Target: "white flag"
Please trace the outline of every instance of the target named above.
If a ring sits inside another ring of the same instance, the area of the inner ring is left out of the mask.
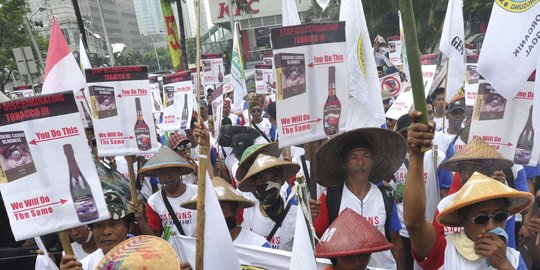
[[[361,1],[355,0],[342,0],[340,10],[340,21],[346,21],[347,51],[347,61],[349,80],[350,97],[347,119],[347,130],[350,130],[362,127],[379,127],[385,123],[384,110],[380,91],[378,74],[372,47]]]
[[[533,118],[532,116],[533,122],[533,126],[534,130],[539,131],[540,131],[540,59],[538,59],[537,64],[536,70],[535,87],[533,105]]]
[[[306,222],[306,218],[304,216],[304,211],[302,210],[301,201],[299,203],[296,216],[296,220],[294,238],[290,267],[289,269],[293,270],[298,269],[313,270],[317,269],[317,264],[315,258],[313,247],[311,243],[310,238],[308,231],[308,226]]]
[[[496,90],[500,94],[507,99],[513,99],[536,67],[538,57],[540,42],[540,4],[538,0],[528,1],[515,1],[506,0],[504,1],[495,1],[481,51],[478,64],[478,71]]]
[[[82,38],[80,38],[79,43],[79,54],[81,70],[84,72],[85,69],[88,68],[92,68],[92,66],[88,56],[86,52]]]
[[[446,95],[446,101],[450,102],[454,96],[458,93],[458,89],[464,85],[465,77],[465,66],[464,43],[464,34],[463,13],[462,8],[463,4],[462,0],[449,0],[439,47],[441,52],[445,54],[448,58],[447,82]]]
[[[234,106],[237,108],[242,108],[242,103],[243,99],[247,94],[247,90],[245,78],[245,74],[243,64],[243,59],[241,51],[240,39],[238,26],[238,22],[235,22],[234,30],[233,35],[233,47],[231,65],[231,81],[234,87]]]
[[[328,6],[330,2],[330,0],[316,0],[317,4],[321,7],[323,13],[325,10]]]
[[[402,59],[403,67],[402,69],[407,81],[410,81],[410,75],[408,63],[407,51],[404,33],[404,30],[400,11],[398,11],[399,22],[400,36],[400,40],[402,45],[401,48]]]
[[[284,27],[287,26],[300,25],[301,23],[298,13],[297,7],[295,1],[296,0],[282,0],[282,24]]]

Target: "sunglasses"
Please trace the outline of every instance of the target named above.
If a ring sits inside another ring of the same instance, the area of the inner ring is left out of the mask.
[[[182,151],[187,149],[191,149],[192,146],[191,143],[185,143],[187,144],[182,144],[177,147],[176,150],[178,151]]]
[[[490,218],[494,220],[495,222],[499,223],[503,222],[507,220],[509,216],[509,212],[507,211],[499,211],[495,213],[490,215],[486,214],[480,214],[472,218],[471,219],[472,222],[478,225],[484,226],[483,225],[487,224]]]
[[[251,109],[251,112],[254,113],[258,113],[262,111],[262,109]]]

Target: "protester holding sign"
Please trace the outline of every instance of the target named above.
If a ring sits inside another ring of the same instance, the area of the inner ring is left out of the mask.
[[[73,228],[67,231],[70,237],[74,242],[71,245],[74,252],[75,258],[82,259],[89,255],[98,249],[97,245],[92,233],[87,226],[81,226],[79,227]]]

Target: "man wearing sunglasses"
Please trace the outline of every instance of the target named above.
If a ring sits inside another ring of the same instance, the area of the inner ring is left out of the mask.
[[[188,137],[184,135],[177,133],[172,133],[169,137],[169,147],[188,162],[190,164],[194,167],[194,171],[191,173],[183,176],[183,182],[187,184],[197,184],[197,178],[198,166],[197,162],[193,159],[191,151],[192,151],[192,144]]]
[[[460,190],[453,196],[446,197],[439,205],[441,212],[436,219],[439,224],[450,227],[463,227],[463,231],[451,233],[445,237],[437,233],[432,223],[426,220],[424,212],[426,205],[426,195],[423,178],[423,154],[421,147],[431,147],[435,127],[433,123],[427,124],[414,123],[409,127],[407,140],[410,156],[408,173],[404,193],[404,212],[405,224],[409,233],[414,257],[418,264],[424,269],[527,269],[518,251],[507,246],[508,237],[503,229],[508,217],[529,208],[533,201],[533,197],[530,193],[517,191],[488,176],[475,172]],[[415,111],[410,114],[412,123],[420,116],[421,112]]]

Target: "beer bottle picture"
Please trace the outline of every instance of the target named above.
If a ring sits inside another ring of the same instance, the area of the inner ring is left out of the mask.
[[[270,74],[268,74],[267,77],[267,84],[266,82],[267,93],[271,93],[272,88],[271,87],[272,85],[270,79]]]
[[[218,80],[219,82],[223,82],[223,74],[221,70],[221,65],[218,65]]]
[[[335,72],[335,66],[330,66],[328,72],[329,72],[328,89],[328,97],[324,106],[323,113],[323,126],[325,134],[329,136],[335,134],[339,132],[339,122],[341,111],[341,104],[339,100],[336,95]]]
[[[91,189],[88,183],[82,174],[76,162],[73,149],[71,144],[66,144],[62,146],[67,160],[69,170],[70,186],[70,191],[74,205],[79,221],[83,223],[97,219],[99,215],[94,197],[93,197]]]
[[[181,123],[181,129],[185,129],[187,128],[188,118],[188,95],[186,94],[184,94],[184,103],[182,111],[180,125]]]
[[[515,152],[514,161],[516,164],[527,165],[529,164],[531,157],[534,141],[534,130],[532,124],[532,114],[533,106],[531,106],[529,112],[528,119],[525,126],[518,139]]]
[[[80,100],[80,104],[83,111],[84,119],[85,117],[84,121],[85,120],[88,127],[92,127],[92,120],[90,115],[86,109],[83,102],[81,101]]]
[[[140,98],[135,98],[137,119],[134,128],[135,134],[135,138],[137,145],[138,149],[141,151],[147,151],[151,149],[150,131],[148,126],[144,120],[140,102]]]

